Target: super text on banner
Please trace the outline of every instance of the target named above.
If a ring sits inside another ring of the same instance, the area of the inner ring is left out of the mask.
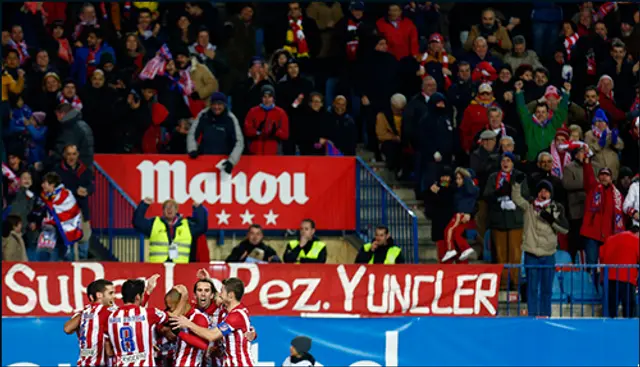
[[[273,315],[292,316],[320,314],[347,314],[368,317],[391,316],[496,316],[497,310],[501,265],[474,265],[441,267],[437,265],[320,265],[309,267],[281,264],[208,264],[209,272],[219,287],[219,279],[236,276],[243,280],[246,286],[243,302],[254,315]],[[138,264],[106,263],[2,263],[3,316],[49,316],[64,315],[81,308],[86,301],[85,287],[95,279],[104,278],[114,281],[117,293],[126,279],[148,277],[156,272],[162,275],[160,287],[151,297],[151,306],[163,307],[163,296],[174,284],[192,285],[200,264]]]
[[[155,204],[150,207],[149,215],[161,215],[161,203],[168,199],[174,199],[180,204],[189,204],[201,201],[209,211],[209,229],[246,229],[249,224],[259,224],[268,229],[280,229],[297,228],[301,220],[307,217],[314,218],[319,228],[325,230],[355,230],[355,159],[347,157],[291,157],[251,156],[243,157],[231,176],[215,167],[225,157],[217,156],[203,156],[194,161],[185,156],[149,155],[96,155],[95,161],[131,199],[137,202],[146,197],[152,198]]]

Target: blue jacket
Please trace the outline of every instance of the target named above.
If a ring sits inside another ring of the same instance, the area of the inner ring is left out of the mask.
[[[465,176],[463,186],[457,188],[454,194],[454,209],[455,213],[462,213],[469,214],[473,215],[475,208],[476,202],[479,195],[479,189],[473,182],[471,178]]]
[[[533,3],[533,8],[531,16],[533,22],[552,23],[560,23],[563,19],[563,12],[561,7],[553,3],[549,2],[544,2],[538,1]]]
[[[15,137],[20,136],[24,138],[28,152],[28,163],[33,164],[37,162],[43,162],[47,157],[45,151],[45,146],[47,130],[47,126],[41,125],[36,126],[30,125],[25,125],[25,121],[32,117],[32,111],[27,105],[23,105],[23,107],[19,109],[13,109],[11,115],[11,119],[9,123],[7,134]]]
[[[192,217],[187,218],[193,240],[195,241],[197,237],[206,232],[208,225],[208,212],[202,205],[201,206],[193,208]],[[144,218],[149,205],[143,202],[141,202],[135,210],[134,212],[132,224],[136,230],[148,237],[150,236],[153,226],[156,217],[150,218]],[[171,241],[172,237],[175,232],[176,227],[180,225],[180,221],[176,221],[172,231],[167,231]],[[162,221],[168,226],[165,220]]]
[[[72,64],[70,77],[74,79],[78,84],[78,86],[84,86],[87,82],[87,62],[89,55],[89,48],[87,47],[77,48],[75,54],[74,63]],[[114,63],[115,65],[116,58],[115,53],[112,47],[105,42],[104,41],[101,45],[100,49],[95,56],[94,65],[97,67],[100,63],[101,56],[106,53],[108,53],[112,55]]]

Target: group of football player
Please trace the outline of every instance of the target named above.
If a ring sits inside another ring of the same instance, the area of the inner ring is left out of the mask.
[[[238,278],[224,279],[219,293],[205,268],[196,273],[197,279],[193,287],[195,301],[189,301],[189,292],[185,285],[177,285],[167,292],[164,298],[166,308],[162,310],[146,306],[160,276],[156,274],[146,280],[130,279],[121,284],[122,306],[114,305],[116,295],[113,282],[103,279],[93,281],[87,288],[89,304],[77,312],[63,325],[66,334],[77,333],[80,351],[77,366],[103,366],[126,367],[156,366],[163,367],[176,366],[209,367],[254,366],[249,344],[256,339],[256,334],[251,325],[247,308],[241,302],[244,292],[244,283]]]

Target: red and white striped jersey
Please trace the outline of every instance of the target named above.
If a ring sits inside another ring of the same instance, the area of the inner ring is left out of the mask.
[[[99,303],[87,305],[86,307],[77,313],[81,319],[77,334],[79,345],[79,357],[77,362],[77,366],[101,366],[106,364],[105,348],[104,348],[107,331],[105,327],[106,322],[111,312],[117,308],[109,308]]]
[[[199,337],[187,330],[182,330],[178,335],[176,355],[175,358],[175,366],[196,367],[200,367],[202,362],[204,353],[207,349],[208,344],[206,340]],[[197,325],[204,328],[208,328],[208,320],[205,314],[198,310],[193,308],[184,316]]]
[[[250,342],[246,339],[244,334],[251,329],[248,310],[244,305],[240,304],[227,314],[222,323],[218,324],[218,328],[224,337],[225,346],[224,367],[247,366],[255,366],[250,351]]]
[[[153,357],[153,348],[155,341],[155,326],[163,323],[168,319],[169,315],[164,311],[154,308],[149,308],[133,305],[125,305],[110,314],[107,326],[108,334],[113,346],[116,367],[137,367],[148,366],[155,367],[155,361]]]

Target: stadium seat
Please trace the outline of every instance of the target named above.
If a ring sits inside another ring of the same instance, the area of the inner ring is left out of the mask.
[[[564,271],[562,267],[557,266],[556,271],[553,282],[552,298],[552,302],[567,302],[569,294],[566,292],[569,288],[572,277],[572,271]],[[556,265],[572,264],[570,254],[565,251],[559,250],[554,256]]]
[[[589,272],[581,270],[582,271],[571,272],[572,287],[574,288],[564,289],[570,293],[572,300],[583,303],[600,303],[602,296],[595,286],[593,276]]]

